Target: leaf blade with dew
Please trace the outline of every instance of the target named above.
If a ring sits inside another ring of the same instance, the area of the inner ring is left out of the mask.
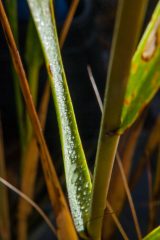
[[[70,205],[76,227],[78,231],[83,233],[86,227],[86,223],[88,220],[88,212],[90,200],[91,190],[91,181],[80,139],[70,97],[63,67],[59,49],[53,10],[51,13],[52,6],[51,5],[51,1],[47,0],[43,1],[38,1],[28,0],[29,5],[32,13],[33,18],[35,22],[41,42],[45,57],[46,64],[50,79],[58,120],[64,162],[66,177],[67,186],[69,197]]]
[[[160,226],[159,226],[156,228],[150,233],[145,237],[144,236],[143,240],[156,240],[160,239]]]
[[[25,157],[21,183],[21,188],[22,192],[26,193],[31,199],[33,199],[34,193],[35,179],[37,174],[37,170],[38,158],[39,154],[36,141],[33,135],[32,138],[29,143],[27,147]],[[28,216],[31,211],[31,206],[24,201],[20,197],[18,212],[19,210],[18,217],[19,215],[18,230],[18,237],[20,240],[23,239],[27,239],[27,220]],[[43,95],[41,99],[40,106],[39,115],[39,119],[43,130],[45,124],[47,112],[47,110],[49,102],[50,90],[49,84],[47,81],[46,83]],[[64,43],[66,37],[73,17],[76,10],[75,6],[71,8],[65,21],[64,28],[66,28],[61,30],[66,33],[65,34],[61,34],[60,40],[61,42],[61,47],[63,46],[62,42]],[[27,48],[29,48],[29,53],[30,53],[31,49],[33,51],[32,47],[34,44],[30,47],[30,41],[32,38],[32,34],[33,36],[36,34],[36,37],[34,41],[36,45],[37,35],[35,32],[34,34],[33,31],[32,21],[30,21],[29,32]],[[32,64],[30,64],[30,56],[32,55],[32,51],[29,55],[27,50],[26,53],[26,61],[28,61],[28,63],[32,68]],[[34,92],[35,87],[34,88],[35,84],[34,83],[33,90],[33,91],[31,86],[31,92]],[[40,53],[38,49],[37,48],[38,52],[36,53],[40,58]],[[33,98],[36,99],[35,94],[32,93]],[[30,176],[29,180],[28,178],[28,173]],[[34,62],[36,65],[36,58]],[[35,53],[34,54],[33,53],[35,59]],[[62,38],[64,39],[62,41],[61,38]]]
[[[36,141],[33,135],[32,138],[29,143],[27,149],[26,147],[26,152],[24,161],[24,165],[22,174],[21,187],[22,192],[26,193],[32,200],[34,196],[34,189],[37,169],[38,159],[39,154]],[[18,215],[20,218],[19,217],[18,232],[18,237],[20,240],[23,239],[27,239],[27,220],[28,216],[31,211],[31,206],[24,201],[20,198],[19,205],[19,211]],[[47,112],[48,105],[49,103],[50,87],[48,82],[46,82],[46,83],[43,95],[41,99],[40,106],[39,115],[39,119],[43,130],[45,124]],[[63,44],[66,37],[67,37],[67,33],[69,29],[71,18],[73,18],[73,8],[70,9],[68,13],[68,17],[66,18],[64,26],[62,30],[65,34],[65,37],[62,33],[61,36],[63,36]],[[25,49],[29,49],[29,51],[26,51],[26,60],[31,67],[32,69],[32,64],[30,64],[30,56],[34,55],[35,58],[35,52],[33,55],[32,51],[34,50],[32,46],[29,46]],[[37,33],[33,33],[33,28],[32,23],[30,23],[29,32],[31,31],[30,35],[34,35]],[[28,36],[28,45],[30,45],[30,40],[33,38],[30,36]],[[39,40],[36,35],[36,40],[39,41]],[[28,173],[30,176],[29,180],[28,178]],[[39,54],[39,50],[36,54],[36,55]],[[74,12],[76,10],[75,6],[74,8]],[[67,25],[67,30],[66,28]],[[61,46],[62,48],[62,43]],[[32,96],[34,95],[33,93]]]
[[[127,90],[125,96],[124,102],[121,119],[121,124],[120,128],[118,132],[123,133],[127,128],[131,126],[145,107],[151,100],[154,96],[158,90],[160,86],[160,72],[159,68],[160,54],[160,3],[159,1],[156,7],[150,22],[134,55],[132,62]]]
[[[53,209],[55,214],[56,222],[58,227],[57,231],[58,237],[64,239],[67,237],[71,239],[77,239],[77,235],[75,231],[71,217],[66,200],[59,182],[55,169],[53,164],[45,141],[37,114],[34,105],[30,92],[28,83],[22,62],[21,58],[18,51],[7,17],[1,0],[0,1],[0,19],[7,41],[14,66],[19,77],[21,89],[25,100],[26,105],[33,127],[35,135],[38,145],[41,159],[42,167],[46,182],[47,188]],[[66,226],[66,220],[68,224]]]
[[[3,240],[9,240],[11,239],[10,228],[10,222],[9,207],[8,194],[7,189],[1,186],[0,187],[0,236],[2,239]],[[0,118],[0,177],[7,179],[6,178],[6,174],[7,176],[5,162],[4,149],[3,138],[2,127],[2,123]]]

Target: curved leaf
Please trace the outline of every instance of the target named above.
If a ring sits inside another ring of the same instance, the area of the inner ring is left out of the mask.
[[[53,96],[54,101],[56,109],[59,127],[61,141],[63,154],[67,186],[70,205],[75,224],[78,232],[84,232],[85,230],[86,223],[88,220],[88,211],[90,203],[91,189],[91,182],[89,172],[86,161],[78,131],[76,122],[70,97],[67,84],[62,62],[59,47],[57,36],[56,27],[52,5],[52,1],[48,0],[28,0],[29,6],[34,20],[37,28],[45,58],[45,60],[50,80]]]
[[[122,133],[130,126],[131,126],[145,107],[151,100],[158,90],[160,86],[160,70],[159,66],[160,58],[160,2],[158,2],[157,6],[154,12],[151,20],[147,28],[135,54],[133,58],[132,63],[130,75],[124,102],[123,110],[122,111],[121,126],[118,133]]]

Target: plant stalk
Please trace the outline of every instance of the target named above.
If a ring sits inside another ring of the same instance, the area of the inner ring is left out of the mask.
[[[121,117],[125,94],[127,87],[128,79],[130,71],[131,61],[134,52],[139,38],[147,4],[147,0],[120,0],[119,3],[114,35],[111,53],[105,96],[104,103],[104,112],[102,117],[101,126],[95,165],[93,181],[93,188],[90,212],[90,217],[88,225],[88,231],[93,240],[100,240],[101,238],[102,224],[104,212],[106,205],[106,199],[110,182],[113,165],[118,144],[120,137],[117,132],[121,125]]]

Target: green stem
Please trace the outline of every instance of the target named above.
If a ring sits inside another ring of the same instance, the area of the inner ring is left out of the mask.
[[[110,136],[105,136],[101,134],[101,138],[99,141],[99,149],[98,147],[99,154],[99,158],[102,161],[96,162],[95,169],[95,173],[93,181],[94,190],[92,198],[91,212],[89,226],[89,232],[93,239],[100,240],[101,231],[103,216],[104,210],[106,206],[106,193],[108,189],[110,181],[111,175],[112,170],[117,148],[119,142],[120,136],[116,135]],[[100,148],[102,148],[101,152]],[[107,160],[106,158],[107,155]]]
[[[121,124],[121,116],[125,93],[127,88],[128,79],[130,71],[131,60],[137,44],[141,29],[147,4],[147,0],[120,0],[119,4],[117,17],[111,54],[105,97],[104,104],[104,112],[102,118],[101,127],[96,158],[93,182],[93,189],[91,202],[90,217],[88,225],[88,231],[93,240],[101,240],[101,233],[104,210],[106,206],[106,199],[108,191],[112,170],[119,139],[117,132]]]

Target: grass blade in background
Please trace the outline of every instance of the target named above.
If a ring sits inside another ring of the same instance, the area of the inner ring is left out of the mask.
[[[30,18],[28,26],[28,29],[26,43],[26,52],[25,57],[27,65],[28,79],[32,96],[35,106],[37,106],[37,99],[39,83],[39,77],[40,69],[42,65],[44,60],[42,52],[41,47],[33,21],[31,17]],[[31,140],[32,134],[32,128],[31,123],[29,119],[29,117],[27,117],[27,143]]]
[[[93,239],[101,239],[102,222],[110,180],[112,169],[119,140],[119,136],[117,135],[117,131],[121,124],[121,114],[124,100],[125,92],[127,88],[127,85],[130,69],[131,60],[137,44],[141,29],[144,17],[147,4],[147,0],[137,0],[131,1],[126,0],[122,1],[119,1],[118,15],[117,16],[114,37],[111,54],[106,90],[105,95],[104,108],[104,112],[102,118],[96,161],[94,174],[93,185],[93,189],[92,202],[90,214],[90,220],[88,226],[89,232]]]
[[[118,132],[123,133],[136,119],[148,103],[149,103],[160,87],[160,71],[159,67],[160,57],[160,3],[159,0],[150,22],[147,28],[135,54],[132,61],[131,71],[128,84],[123,107],[121,122],[121,126]]]
[[[39,157],[39,153],[36,140],[34,136],[32,136],[32,138],[29,142],[25,152],[24,153],[24,164],[21,176],[21,191],[26,194],[26,195],[32,199],[34,198],[35,180],[36,180],[38,164]],[[31,205],[30,205],[25,201],[21,198],[20,197],[18,212],[18,220],[19,218],[18,225],[18,238],[19,240],[23,239],[23,240],[27,239],[27,221],[32,209]],[[40,104],[39,118],[42,128],[43,130],[45,125],[47,115],[48,105],[50,93],[49,89],[49,85],[47,84],[43,95],[41,105]]]
[[[160,239],[160,226],[155,229],[144,238],[142,239],[145,240],[156,240]]]
[[[43,136],[42,131],[34,105],[30,94],[29,87],[25,72],[23,66],[13,35],[1,0],[0,1],[0,20],[8,42],[9,48],[13,63],[19,77],[21,87],[24,97],[29,115],[32,122],[34,131],[37,141],[39,148],[41,159],[43,169],[46,182],[49,195],[55,215],[56,219],[57,227],[58,227],[57,232],[59,239],[66,239],[66,235],[70,239],[78,239],[75,232],[70,214],[63,192],[59,183],[58,178],[49,153],[46,144],[45,140]],[[66,222],[68,223],[66,226]]]
[[[25,148],[25,128],[23,119],[24,117],[23,106],[23,102],[20,88],[19,81],[18,77],[13,67],[12,65],[12,68],[13,80],[15,94],[15,98],[17,114],[17,118],[19,130],[20,143],[21,147],[21,150],[22,154]],[[18,46],[18,4],[17,0],[6,0],[4,1],[5,3],[6,9],[11,26],[13,33],[15,39]]]
[[[11,239],[10,232],[10,221],[9,210],[8,193],[6,187],[5,187],[0,184],[0,239],[3,240],[9,240]],[[1,120],[0,118],[0,177],[6,179],[6,170],[5,161],[4,150],[3,137]]]
[[[44,61],[44,60],[41,47],[37,34],[34,23],[31,17],[30,17],[28,25],[28,30],[27,32],[25,57],[28,70],[28,78],[31,92],[35,106],[37,103],[38,85],[39,84],[38,79],[39,81],[39,75],[40,69]]]
[[[71,209],[75,224],[78,232],[85,232],[86,223],[88,220],[88,211],[90,202],[91,188],[91,182],[89,172],[87,166],[76,123],[72,105],[68,89],[59,49],[55,23],[53,10],[51,13],[51,0],[39,1],[28,0],[32,15],[36,25],[41,42],[44,53],[46,64],[50,79],[53,96],[57,114],[60,133],[65,170],[67,187]]]

